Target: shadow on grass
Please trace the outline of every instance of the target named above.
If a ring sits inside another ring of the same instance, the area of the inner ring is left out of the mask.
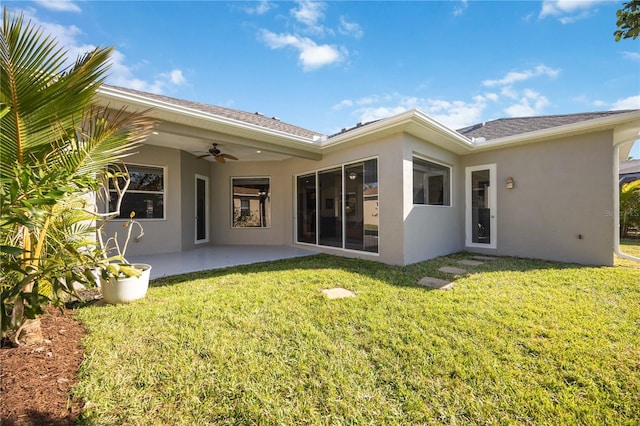
[[[495,257],[495,260],[489,260],[478,266],[470,266],[456,263],[460,260],[470,260],[477,254],[464,251],[405,266],[399,266],[389,265],[374,261],[323,254],[318,254],[295,258],[244,265],[194,272],[173,276],[159,278],[151,281],[150,287],[164,287],[194,280],[220,277],[232,274],[250,274],[291,270],[316,270],[337,269],[382,281],[395,286],[425,288],[418,285],[417,281],[426,276],[454,281],[469,274],[496,271],[529,271],[533,270],[591,268],[595,266],[555,262],[523,258],[505,257]],[[451,275],[438,270],[446,265],[466,269],[468,273],[463,275]]]

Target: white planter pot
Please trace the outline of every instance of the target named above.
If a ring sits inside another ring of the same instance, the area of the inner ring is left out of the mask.
[[[101,289],[104,300],[108,303],[113,304],[124,303],[143,298],[146,294],[148,288],[151,266],[146,264],[131,264],[138,269],[142,269],[142,275],[139,277],[119,278],[111,277],[107,280],[101,278]]]

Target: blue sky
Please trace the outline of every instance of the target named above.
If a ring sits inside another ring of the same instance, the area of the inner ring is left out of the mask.
[[[17,10],[55,36],[74,56],[96,45],[116,48],[108,83],[184,99],[261,113],[328,135],[361,122],[382,118],[416,107],[453,129],[496,118],[640,108],[640,39],[614,42],[615,14],[623,2],[603,1],[415,1],[411,2],[343,1],[318,2],[154,1],[41,1],[4,1],[11,10]],[[635,144],[632,156],[640,159],[640,143]]]

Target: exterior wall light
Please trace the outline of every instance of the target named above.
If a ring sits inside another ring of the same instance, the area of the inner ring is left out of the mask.
[[[514,179],[512,177],[508,177],[506,180],[506,188],[509,189],[513,189],[514,185]]]

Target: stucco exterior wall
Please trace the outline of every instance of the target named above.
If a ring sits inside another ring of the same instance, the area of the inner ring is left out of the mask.
[[[402,188],[403,196],[404,226],[404,263],[409,264],[460,251],[464,248],[463,244],[464,236],[464,184],[459,175],[460,165],[458,156],[450,152],[409,135],[404,135],[403,164],[404,186],[397,189]],[[413,205],[413,156],[451,167],[451,206]]]
[[[286,176],[288,196],[287,204],[283,216],[286,221],[284,243],[295,245],[294,227],[296,219],[294,215],[295,189],[294,184],[295,176],[328,168],[372,158],[377,158],[378,162],[379,244],[379,254],[344,250],[321,246],[311,246],[316,250],[348,257],[355,257],[375,260],[391,264],[404,264],[404,252],[403,211],[401,207],[403,202],[402,184],[403,172],[403,138],[401,134],[387,136],[380,140],[344,148],[334,148],[325,153],[322,160],[316,161],[301,159],[290,159],[282,163],[282,169],[287,171]],[[274,214],[274,223],[277,219]]]
[[[292,217],[288,211],[291,207],[291,174],[281,162],[258,162],[228,161],[224,164],[216,163],[211,163],[211,195],[210,204],[211,220],[210,243],[216,245],[283,245],[290,242],[283,237],[287,234],[286,230],[290,222],[286,219]],[[232,227],[232,195],[231,181],[232,177],[270,177],[270,188],[271,226],[267,228],[254,228]]]
[[[497,242],[495,254],[589,264],[613,265],[614,230],[613,181],[613,161],[612,132],[606,131],[596,133],[480,153],[461,157],[462,167],[493,163],[497,165]],[[506,189],[506,180],[509,176],[515,180],[514,189]]]
[[[139,220],[144,229],[144,237],[138,242],[130,241],[126,255],[131,256],[143,254],[154,254],[176,252],[181,251],[182,247],[181,205],[182,201],[181,194],[181,150],[148,145],[143,145],[138,149],[138,153],[125,159],[125,163],[165,167],[165,174],[164,178],[165,184],[165,219],[143,219]],[[123,220],[114,220],[104,227],[107,236],[113,236],[117,231],[120,242],[124,240],[124,231],[122,227]]]

